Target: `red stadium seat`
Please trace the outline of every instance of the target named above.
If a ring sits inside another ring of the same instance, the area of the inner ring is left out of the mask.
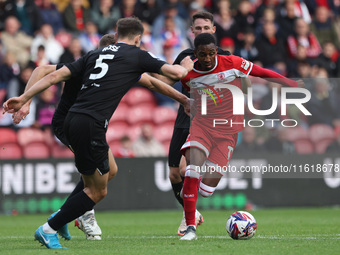
[[[314,153],[314,145],[310,140],[306,139],[301,139],[294,142],[294,143],[296,151],[299,154],[310,154]]]
[[[163,141],[167,141],[171,140],[171,139],[173,132],[174,127],[173,124],[163,124],[165,125],[156,126],[154,129],[154,135],[157,140],[162,143]]]
[[[141,125],[137,124],[137,125],[132,126],[128,128],[127,134],[132,141],[134,141],[140,136],[141,132]]]
[[[9,143],[2,143],[0,146],[0,159],[21,159],[23,155],[21,146],[17,143],[15,142],[11,142]]]
[[[9,143],[13,142],[16,143],[17,141],[17,133],[13,129],[7,128],[0,128],[0,144],[5,143]]]
[[[45,137],[45,133],[39,129],[33,128],[22,128],[20,129],[19,129],[17,134],[18,136],[18,141],[21,146],[24,146],[28,144],[29,143],[37,141],[38,142],[43,142],[46,140]]]
[[[153,114],[153,122],[157,125],[166,123],[170,123],[174,124],[175,121],[177,116],[177,111],[169,107],[165,107],[159,106],[161,107],[156,107]]]
[[[108,143],[109,146],[114,157],[117,157],[117,153],[118,151],[121,146],[121,145],[120,141],[112,141]]]
[[[300,139],[309,139],[309,135],[308,130],[300,126],[296,126],[296,127],[289,128],[287,131],[287,139],[292,142],[294,142]]]
[[[110,120],[110,123],[122,123],[120,122],[126,123],[127,121],[127,115],[129,110],[129,106],[127,104],[121,103],[120,103]]]
[[[109,124],[106,135],[106,138],[108,143],[112,141],[120,140],[123,136],[127,135],[128,128],[129,128],[128,124],[124,123],[120,123],[114,124],[116,123],[113,123]]]
[[[153,122],[152,117],[153,119],[153,112],[154,108],[149,106],[143,105],[145,106],[137,106],[130,108],[130,109],[127,116],[127,120],[130,125],[142,124],[146,124],[147,123],[152,124]]]
[[[23,146],[23,156],[28,159],[42,159],[49,158],[51,155],[49,146],[46,143],[37,141],[33,141]]]
[[[164,148],[164,150],[167,156],[169,152],[169,149],[171,140],[166,140],[168,141],[163,141],[162,144]]]
[[[65,145],[57,144],[59,143],[54,143],[51,147],[51,153],[53,158],[73,158],[74,156],[73,152],[67,147]]]
[[[156,106],[157,104],[154,96],[151,91],[145,88],[137,87],[133,87],[135,88],[131,88],[129,92],[126,95],[126,102],[131,106],[135,106],[144,104],[148,104],[152,106]]]
[[[310,140],[314,143],[315,151],[320,154],[324,153],[329,145],[333,142],[335,138],[335,134],[333,128],[325,124],[315,124],[310,127],[309,132],[309,136]]]

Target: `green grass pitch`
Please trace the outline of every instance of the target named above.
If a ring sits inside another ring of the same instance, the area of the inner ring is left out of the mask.
[[[49,215],[36,215],[0,216],[0,255],[18,255],[73,254],[89,255],[98,254],[102,255],[111,254],[140,254],[144,255],[157,254],[202,254],[206,255],[215,254],[268,254],[272,255],[280,254],[284,255],[291,254],[340,254],[340,208],[297,208],[295,209],[273,209],[257,210],[251,212],[257,220],[258,228],[255,237],[249,240],[233,240],[227,235],[225,227],[227,217],[235,211],[202,211],[205,222],[197,229],[198,241],[180,241],[176,233],[182,216],[182,211],[104,212],[97,212],[96,217],[103,232],[102,241],[87,241],[83,233],[75,227],[73,222],[68,225],[72,236],[71,241],[60,240],[62,245],[69,248],[65,250],[49,250],[33,240],[33,235],[38,226],[44,223]]]

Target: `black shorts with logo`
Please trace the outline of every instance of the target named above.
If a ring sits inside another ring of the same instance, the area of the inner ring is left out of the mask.
[[[78,170],[81,174],[87,175],[91,175],[98,169],[101,174],[106,174],[109,170],[108,151],[109,147],[106,141],[106,131],[105,124],[85,114],[69,112],[66,117],[64,124],[64,128],[65,136],[71,147],[74,151],[75,157],[75,163]]]

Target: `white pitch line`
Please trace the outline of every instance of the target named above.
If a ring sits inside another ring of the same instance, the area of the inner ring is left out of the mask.
[[[333,240],[339,240],[340,238],[340,234],[331,235],[329,234],[321,234],[317,235],[264,235],[256,235],[252,238],[257,239],[257,238],[262,239],[269,239],[276,240],[292,239],[305,240],[312,240],[325,239],[325,238]],[[177,236],[106,236],[103,238],[108,239],[178,239],[181,237]],[[0,236],[0,240],[17,239],[30,239],[30,237],[33,241],[33,236]],[[198,236],[199,239],[229,239],[230,237],[226,235],[224,236]],[[72,238],[77,239],[83,238],[83,236],[72,236]]]

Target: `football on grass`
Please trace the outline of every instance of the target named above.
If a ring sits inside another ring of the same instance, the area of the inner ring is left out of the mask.
[[[255,218],[248,212],[242,211],[238,211],[234,213],[228,218],[226,225],[226,229],[230,237],[234,239],[243,240],[247,240],[251,238],[255,235],[257,227],[257,224]]]

